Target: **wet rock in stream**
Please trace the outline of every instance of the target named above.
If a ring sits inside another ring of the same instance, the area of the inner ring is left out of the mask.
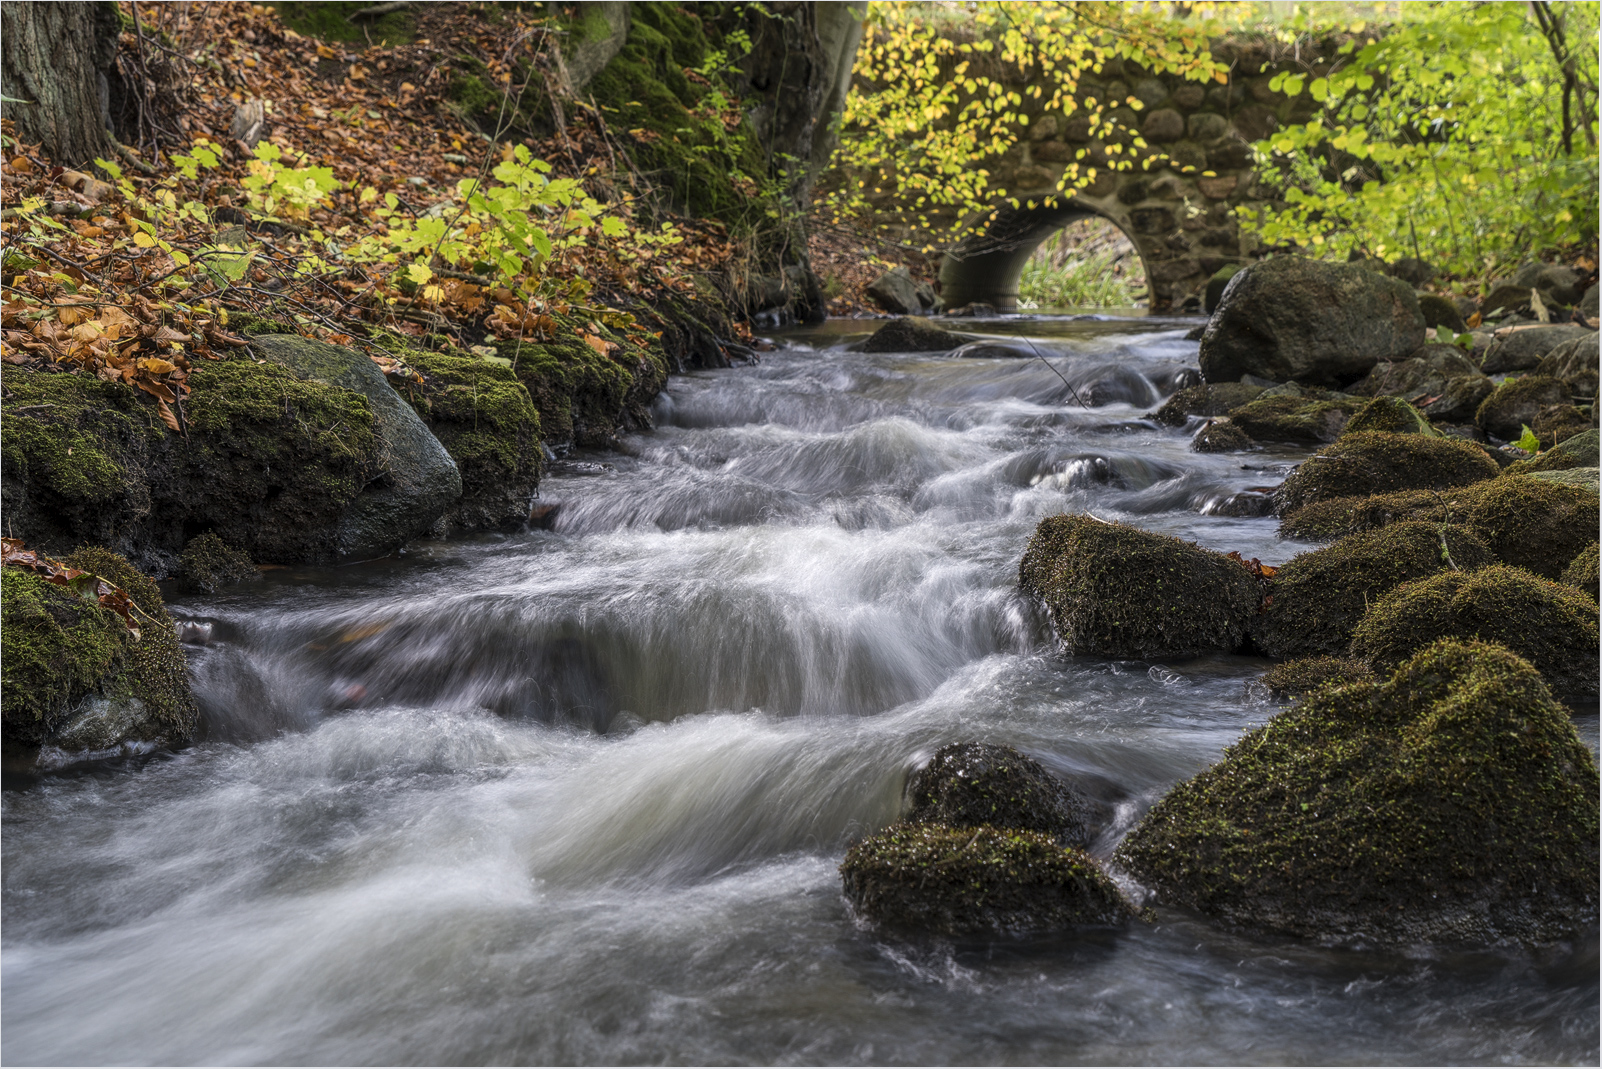
[[[1068,846],[1085,847],[1091,839],[1091,802],[1081,791],[1052,775],[1040,763],[1011,747],[961,742],[944,747],[910,779],[908,793],[912,803],[906,821],[968,827],[984,825],[1041,832]]]

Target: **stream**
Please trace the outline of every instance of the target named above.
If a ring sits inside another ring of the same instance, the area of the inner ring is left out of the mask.
[[[1277,564],[1309,546],[1277,540],[1273,518],[1228,515],[1307,453],[1193,454],[1187,432],[1144,419],[1196,364],[1189,320],[1138,317],[1012,316],[959,327],[997,339],[1027,335],[1049,359],[852,353],[843,348],[877,324],[842,321],[786,335],[753,366],[675,376],[655,405],[656,430],[628,437],[623,452],[568,456],[542,482],[540,504],[556,506],[551,529],[414,544],[403,556],[339,569],[283,569],[211,597],[174,597],[173,614],[211,637],[188,649],[205,737],[187,750],[40,776],[4,791],[0,1054],[7,1064],[942,1063],[1211,1064],[1595,1064],[1599,1054],[1597,942],[1560,953],[1329,950],[1278,937],[1242,935],[1173,908],[1126,929],[977,943],[889,940],[853,923],[835,870],[850,842],[897,819],[907,774],[949,741],[1013,744],[1079,785],[1097,802],[1105,827],[1090,851],[1104,859],[1150,804],[1281,708],[1251,684],[1267,663],[1239,655],[1150,664],[1062,656],[1041,613],[1015,593],[1018,558],[1040,518],[1082,510]],[[1594,752],[1599,728],[1594,713],[1575,720]]]

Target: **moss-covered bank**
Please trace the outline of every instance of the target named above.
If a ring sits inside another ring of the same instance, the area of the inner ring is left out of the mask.
[[[1447,641],[1420,651],[1381,684],[1357,683],[1321,690],[1232,745],[1219,763],[1175,788],[1153,808],[1119,848],[1115,858],[1166,900],[1239,925],[1343,943],[1546,943],[1574,936],[1597,922],[1599,777],[1590,753],[1534,668],[1511,653],[1490,644]]]

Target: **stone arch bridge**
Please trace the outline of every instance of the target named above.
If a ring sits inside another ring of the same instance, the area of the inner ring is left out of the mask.
[[[1076,87],[1076,110],[1034,111],[1023,137],[997,162],[989,163],[993,184],[1009,196],[997,199],[994,219],[983,233],[945,248],[940,273],[942,300],[947,308],[981,300],[1003,311],[1015,311],[1020,273],[1033,251],[1051,234],[1080,219],[1102,216],[1130,237],[1144,265],[1152,310],[1199,310],[1208,279],[1223,266],[1248,262],[1266,251],[1238,225],[1235,209],[1269,203],[1274,195],[1262,179],[1252,145],[1284,124],[1309,120],[1319,108],[1308,92],[1292,98],[1269,88],[1278,70],[1317,74],[1328,71],[1338,38],[1296,48],[1253,38],[1227,38],[1213,42],[1213,57],[1232,67],[1228,84],[1191,82],[1177,75],[1156,74],[1128,60],[1110,60]],[[1141,102],[1140,110],[1124,102],[1110,110],[1116,134],[1093,139],[1084,99]],[[1098,170],[1094,182],[1059,193],[1066,165],[1076,159]],[[932,216],[936,226],[980,223],[984,215],[961,218],[954,212]],[[878,207],[895,217],[897,205],[887,196]],[[1130,170],[1110,169],[1119,158],[1135,160]],[[1144,150],[1132,146],[1136,132],[1146,143]],[[1125,147],[1118,154],[1107,151],[1114,143]]]

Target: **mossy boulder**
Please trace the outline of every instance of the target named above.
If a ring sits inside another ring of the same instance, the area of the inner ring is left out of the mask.
[[[1453,438],[1373,431],[1348,434],[1298,466],[1282,485],[1276,496],[1277,509],[1283,517],[1313,503],[1331,499],[1415,489],[1445,489],[1463,486],[1497,476],[1501,468],[1477,444]]]
[[[1533,663],[1556,693],[1597,695],[1599,684],[1597,603],[1579,591],[1509,565],[1495,565],[1471,571],[1448,571],[1404,585],[1378,599],[1352,633],[1351,655],[1382,671],[1396,667],[1422,648],[1442,638],[1495,642]]]
[[[1584,467],[1567,469],[1556,471],[1531,472],[1531,478],[1547,482],[1596,491],[1602,488],[1602,474],[1597,467]]]
[[[851,846],[840,868],[844,893],[857,915],[876,926],[903,931],[957,936],[1045,932],[1079,925],[1121,925],[1134,915],[1132,908],[1097,864],[1081,851],[1059,845],[1052,836],[1038,832],[989,827],[954,828],[936,824],[901,823]]]
[[[1533,458],[1516,461],[1507,469],[1507,474],[1519,474],[1580,468],[1596,468],[1599,464],[1599,446],[1602,442],[1596,429],[1588,428],[1567,438]]]
[[[1544,376],[1531,375],[1502,383],[1485,400],[1476,412],[1475,421],[1487,433],[1507,442],[1520,438],[1523,426],[1531,424],[1542,410],[1555,405],[1569,404],[1569,390],[1561,380]]]
[[[1368,397],[1391,396],[1403,398],[1419,406],[1428,419],[1452,423],[1471,422],[1479,405],[1494,388],[1494,384],[1462,350],[1450,345],[1433,344],[1424,346],[1418,355],[1402,361],[1377,363],[1367,377],[1347,388],[1350,393]]]
[[[1595,540],[1577,555],[1565,569],[1559,579],[1560,583],[1585,591],[1595,600],[1599,599],[1599,544]]]
[[[120,556],[98,547],[86,547],[70,555],[65,562],[122,588],[142,613],[137,640],[117,614],[25,569],[13,566],[0,569],[0,631],[3,635],[0,732],[9,746],[30,749],[49,746],[70,752],[106,752],[126,746],[179,746],[191,740],[199,716],[189,685],[185,657],[157,586]]]
[[[1192,439],[1190,447],[1194,452],[1205,453],[1238,452],[1255,448],[1256,444],[1246,432],[1232,422],[1226,419],[1210,421]]]
[[[1126,838],[1114,858],[1163,899],[1243,927],[1278,931],[1333,944],[1548,944],[1578,935],[1596,924],[1598,891],[1598,774],[1592,755],[1533,667],[1507,650],[1486,643],[1445,641],[1420,650],[1383,681],[1322,689],[1232,745],[1220,762],[1168,793]]]
[[[1596,426],[1590,413],[1572,404],[1560,404],[1547,407],[1539,411],[1530,425],[1532,431],[1536,436],[1541,450],[1549,450],[1558,444],[1590,431]]]
[[[648,406],[666,382],[669,367],[660,346],[640,346],[598,324],[600,331],[592,334],[608,346],[606,355],[581,339],[571,324],[553,341],[540,343],[503,341],[496,344],[498,355],[508,362],[537,409],[542,440],[558,452],[575,445],[588,448],[615,448],[620,431],[651,428]]]
[[[1047,517],[1038,525],[1020,564],[1020,589],[1044,601],[1057,632],[1070,653],[1119,658],[1177,657],[1238,649],[1245,639],[1248,622],[1259,606],[1259,580],[1241,563],[1196,545],[1120,523],[1108,523],[1082,514]]]
[[[1397,586],[1450,568],[1473,569],[1494,563],[1496,558],[1482,540],[1466,528],[1413,521],[1393,524],[1375,531],[1348,536],[1326,547],[1298,555],[1278,570],[1262,611],[1251,620],[1251,637],[1271,657],[1294,657],[1322,654],[1340,656],[1347,654],[1353,631],[1373,603]]]
[[[1595,339],[1596,333],[1576,324],[1555,324],[1547,326],[1532,326],[1512,331],[1494,340],[1485,355],[1481,369],[1488,374],[1530,370],[1536,367],[1544,357],[1561,345],[1579,340]]]
[[[940,328],[927,319],[919,316],[904,316],[892,320],[879,327],[869,338],[853,347],[857,351],[867,353],[917,352],[946,352],[961,346],[972,338]]]
[[[1150,417],[1157,422],[1169,426],[1184,426],[1191,416],[1219,417],[1248,403],[1265,391],[1263,387],[1235,382],[1190,386],[1178,390]]]
[[[180,556],[180,573],[184,587],[189,590],[208,594],[213,593],[225,585],[259,578],[259,572],[247,553],[226,543],[213,532],[207,532],[190,540]]]
[[[1440,437],[1439,433],[1422,413],[1407,401],[1399,397],[1378,396],[1356,412],[1343,429],[1342,434],[1353,434],[1371,431],[1379,431],[1401,434],[1419,434],[1429,437]]]
[[[462,495],[444,515],[450,527],[471,530],[514,526],[525,522],[543,469],[539,410],[509,364],[465,353],[453,354],[409,349],[402,354],[405,364],[423,380],[392,381],[392,385],[412,406],[455,462],[462,481]]]
[[[1366,664],[1349,658],[1328,656],[1301,657],[1274,665],[1261,679],[1273,698],[1281,700],[1299,698],[1325,686],[1373,681],[1374,676]]]
[[[1575,337],[1556,346],[1536,365],[1535,375],[1556,378],[1563,382],[1574,396],[1592,398],[1597,397],[1599,372],[1599,335],[1595,332],[1588,332],[1584,337]]]
[[[964,827],[990,826],[1041,832],[1068,846],[1085,847],[1091,839],[1091,804],[1083,793],[1050,773],[1037,761],[1011,747],[961,742],[941,748],[930,762],[913,775],[907,787],[911,805],[906,821]]]
[[[1362,405],[1361,400],[1344,397],[1331,397],[1314,391],[1301,396],[1262,396],[1228,413],[1230,421],[1255,441],[1313,445],[1333,441],[1339,436],[1351,417]]]

